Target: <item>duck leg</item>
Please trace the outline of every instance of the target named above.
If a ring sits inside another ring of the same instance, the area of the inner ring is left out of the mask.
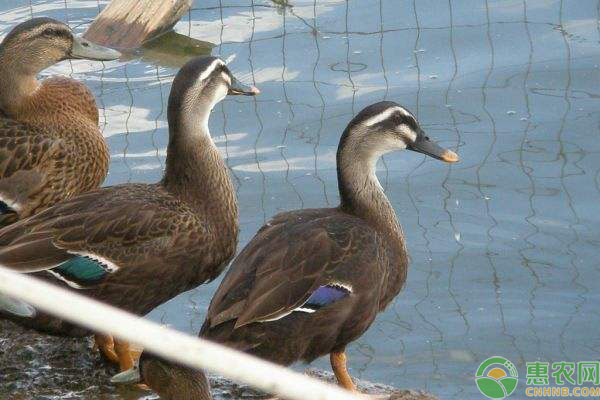
[[[134,367],[134,361],[140,358],[141,349],[136,348],[132,348],[128,342],[116,339],[109,335],[97,334],[95,336],[95,345],[94,347],[99,349],[106,359],[113,363],[118,364],[121,371],[125,371]]]
[[[136,357],[136,352],[132,350],[128,342],[118,339],[114,339],[114,347],[118,360],[120,371],[125,371],[130,369],[134,367],[134,361]],[[138,352],[137,357],[139,359],[139,354]]]
[[[95,334],[94,338],[95,342],[94,349],[98,349],[108,360],[114,363],[119,363],[119,358],[115,350],[114,341],[112,336],[108,335],[99,334]]]
[[[334,373],[337,379],[339,385],[344,388],[351,391],[356,391],[356,387],[353,382],[347,370],[347,358],[345,354],[345,349],[338,352],[334,352],[330,353],[330,362]]]

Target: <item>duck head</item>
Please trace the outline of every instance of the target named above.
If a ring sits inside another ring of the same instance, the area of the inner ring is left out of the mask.
[[[18,25],[5,37],[0,45],[0,56],[1,62],[10,64],[12,68],[26,75],[34,75],[46,68],[60,61],[68,59],[113,60],[118,58],[122,55],[115,50],[95,44],[79,36],[75,36],[67,25],[51,18],[41,17],[29,20]]]
[[[210,392],[210,385],[205,375],[202,371],[193,369],[168,361],[163,358],[145,351],[141,355],[139,361],[136,366],[128,370],[115,375],[111,378],[111,382],[116,383],[140,383],[148,385],[153,390],[160,395],[161,399],[194,400],[208,400],[212,399]]]
[[[243,84],[233,76],[224,61],[216,57],[200,57],[191,60],[181,68],[174,79],[169,98],[168,117],[170,126],[176,127],[182,122],[189,121],[200,122],[203,130],[208,133],[208,116],[213,107],[228,95],[245,95],[252,96],[261,93],[256,87]]]
[[[413,114],[405,108],[394,102],[384,101],[369,106],[364,109],[351,121],[343,135],[341,140],[350,146],[344,146],[342,142],[340,148],[351,147],[356,158],[367,161],[374,166],[378,158],[387,153],[406,149],[421,153],[449,163],[460,161],[458,155],[451,150],[442,148],[430,139],[420,126]]]

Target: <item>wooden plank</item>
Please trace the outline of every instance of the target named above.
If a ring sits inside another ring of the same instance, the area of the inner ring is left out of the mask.
[[[122,50],[129,50],[138,48],[145,42],[157,36],[170,30],[173,26],[191,7],[193,0],[112,0],[110,4],[99,14],[83,36],[93,42],[106,46]]]

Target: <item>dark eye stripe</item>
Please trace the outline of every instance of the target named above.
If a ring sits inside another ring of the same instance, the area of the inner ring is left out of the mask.
[[[70,32],[67,31],[63,29],[47,28],[41,32],[41,35],[50,37],[54,36],[55,37],[60,37],[67,38],[71,36]]]
[[[215,67],[215,69],[204,79],[209,80],[211,80],[217,78],[215,77],[219,77],[222,73],[226,73],[226,72],[223,65],[219,65]]]
[[[406,123],[413,131],[417,132],[419,128],[418,129],[418,125],[416,121],[413,117],[409,117],[408,119],[407,117],[407,121]]]
[[[393,121],[396,126],[402,125],[406,125],[412,130],[416,132],[419,128],[417,123],[414,117],[398,112],[394,114]]]

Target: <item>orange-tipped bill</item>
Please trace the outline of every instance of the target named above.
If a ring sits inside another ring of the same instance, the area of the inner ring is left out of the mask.
[[[440,159],[443,161],[450,163],[458,162],[460,159],[458,155],[454,152],[448,149],[446,149],[444,153],[441,155]]]
[[[453,163],[459,161],[459,156],[454,152],[448,149],[444,149],[431,140],[423,134],[419,136],[413,144],[408,146],[408,149],[425,154],[432,157],[449,163]]]
[[[235,78],[233,78],[229,90],[228,95],[239,95],[254,96],[259,94],[260,90],[253,86],[245,85]]]

